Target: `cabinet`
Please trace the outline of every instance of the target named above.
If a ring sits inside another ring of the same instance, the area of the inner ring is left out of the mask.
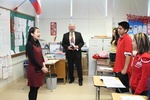
[[[89,76],[93,76],[95,72],[96,60],[91,57],[96,53],[99,53],[101,51],[105,51],[109,53],[110,48],[110,44],[111,38],[99,38],[97,39],[90,39],[89,42],[89,53],[88,62],[89,60],[88,74]]]
[[[66,60],[65,59],[61,59],[56,63],[55,67],[55,71],[57,75],[58,76],[56,77],[61,79],[61,77],[64,81],[64,85],[66,82]],[[53,71],[50,73],[54,73],[54,67],[51,67],[51,71]]]
[[[50,53],[49,46],[47,45],[45,40],[41,39],[39,40],[41,47],[43,56],[46,54]]]
[[[86,75],[87,77],[88,73],[88,53],[86,52],[82,52],[82,61],[81,59],[82,63],[82,69],[83,75]]]

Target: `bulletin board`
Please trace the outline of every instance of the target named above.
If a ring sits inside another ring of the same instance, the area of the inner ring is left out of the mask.
[[[26,51],[25,50],[25,47],[28,36],[28,32],[29,28],[35,26],[35,17],[24,14],[17,12],[11,11],[10,14],[10,35],[11,33],[10,37],[11,41],[10,40],[11,44],[11,52],[13,52],[15,54],[22,52]]]

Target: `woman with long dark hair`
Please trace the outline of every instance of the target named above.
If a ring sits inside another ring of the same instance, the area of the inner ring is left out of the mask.
[[[28,58],[28,65],[27,74],[28,82],[28,86],[30,86],[30,90],[28,96],[29,100],[36,100],[38,92],[39,87],[43,85],[44,76],[45,75],[43,74],[48,72],[48,69],[45,67],[44,60],[42,53],[41,47],[39,42],[40,36],[40,32],[38,28],[36,27],[31,27],[29,30],[27,43],[26,46],[26,55]]]
[[[112,34],[112,39],[110,43],[111,43],[110,54],[109,53],[110,61],[115,62],[116,54],[116,50],[117,44],[119,37],[120,37],[118,33],[118,29],[116,28],[114,28]]]

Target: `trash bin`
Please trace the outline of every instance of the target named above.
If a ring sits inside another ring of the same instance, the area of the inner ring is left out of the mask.
[[[57,83],[57,74],[51,74],[51,80],[50,78],[50,74],[47,74],[46,77],[46,84],[47,88],[51,90],[56,89]]]
[[[26,79],[27,75],[27,70],[28,64],[28,60],[26,60],[28,59],[24,60],[23,67],[24,65],[24,76]]]

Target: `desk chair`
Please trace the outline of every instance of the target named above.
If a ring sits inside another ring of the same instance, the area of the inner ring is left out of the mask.
[[[27,59],[25,60],[24,60],[23,64],[24,68],[25,72],[24,70],[25,73],[25,77],[27,78],[27,71],[28,63],[28,59]],[[24,88],[25,88],[27,84],[27,79],[25,83],[24,84],[24,85],[22,89],[24,90]]]

